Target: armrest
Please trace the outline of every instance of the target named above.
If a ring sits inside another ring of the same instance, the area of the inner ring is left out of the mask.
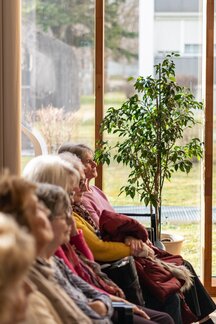
[[[127,212],[122,213],[127,216],[134,217],[149,217],[150,219],[150,227],[146,227],[148,231],[150,240],[151,240],[153,244],[157,241],[157,237],[156,232],[157,234],[156,227],[156,218],[155,214],[145,213]]]
[[[155,241],[155,231],[153,227],[146,227],[146,228],[148,232],[148,236],[150,240],[154,245]]]
[[[112,305],[114,309],[114,317],[116,318],[117,315],[117,321],[114,321],[118,323],[131,324],[133,323],[133,312],[132,305],[127,304],[123,302],[112,302]]]

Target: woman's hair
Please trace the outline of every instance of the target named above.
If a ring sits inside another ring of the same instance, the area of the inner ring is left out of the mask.
[[[34,182],[47,183],[54,184],[60,186],[67,191],[69,184],[73,186],[77,186],[79,182],[80,178],[79,172],[72,167],[67,161],[62,160],[59,156],[51,155],[42,155],[34,158],[28,163],[24,169],[23,174],[25,178]]]
[[[29,198],[28,200],[29,195],[34,194],[36,189],[36,185],[32,183],[27,180],[14,175],[9,175],[6,171],[0,178],[0,212],[5,212],[3,213],[11,214],[16,221],[21,225],[25,226],[29,228],[28,218],[29,220],[30,206],[33,213],[33,207],[36,211],[36,204],[33,206],[29,204]]]
[[[44,183],[39,183],[36,191],[36,195],[37,195],[39,200],[42,201],[51,212],[51,214],[49,218],[51,221],[58,215],[64,212],[68,215],[71,216],[72,212],[71,204],[69,198],[69,197],[65,190],[64,190],[60,187],[55,185]]]
[[[67,161],[71,165],[77,170],[79,171],[77,172],[84,172],[85,167],[84,166],[79,157],[76,155],[69,152],[63,152],[58,155],[62,160]]]
[[[74,154],[78,157],[79,157],[81,161],[83,161],[85,153],[89,152],[92,153],[93,153],[93,150],[86,145],[84,144],[75,144],[68,142],[61,145],[58,150],[58,154],[65,152],[68,152]]]
[[[6,214],[0,213],[0,281],[0,323],[8,322],[9,318],[14,310],[12,308],[12,301],[14,293],[15,285],[22,281],[25,277],[29,268],[33,262],[35,257],[35,243],[33,237],[18,226],[14,220]]]

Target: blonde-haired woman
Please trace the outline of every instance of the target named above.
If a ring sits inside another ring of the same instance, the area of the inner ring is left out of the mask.
[[[28,277],[34,282],[38,289],[35,295],[33,292],[34,297],[30,306],[32,306],[29,312],[25,323],[32,324],[40,323],[47,324],[62,324],[81,323],[90,324],[92,322],[68,296],[55,280],[52,273],[48,267],[43,267],[40,272],[37,267],[38,261],[40,264],[39,258],[45,248],[54,238],[53,232],[48,218],[50,213],[48,209],[39,201],[35,193],[37,186],[25,179],[5,174],[0,177],[0,211],[10,214],[17,222],[21,226],[33,235],[35,242],[37,258],[30,270]],[[39,281],[41,285],[36,285]]]
[[[27,278],[27,272],[32,264],[35,257],[35,244],[33,238],[18,226],[13,219],[2,213],[0,213],[0,289],[0,324],[13,324],[25,319],[29,295],[31,292],[31,287],[28,283]]]

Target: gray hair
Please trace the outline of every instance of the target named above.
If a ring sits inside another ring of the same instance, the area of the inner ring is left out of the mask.
[[[84,166],[82,162],[78,156],[69,152],[64,152],[59,154],[59,157],[63,160],[70,163],[70,165],[71,165],[77,170],[79,171],[77,172],[84,172],[85,167]]]
[[[79,172],[68,162],[62,159],[58,156],[52,155],[42,155],[34,158],[28,163],[24,169],[23,174],[24,177],[34,182],[47,183],[54,184],[60,186],[67,191],[70,183],[74,187],[78,186],[80,178]]]
[[[81,161],[83,161],[85,153],[89,152],[92,153],[93,153],[93,150],[91,148],[84,144],[74,144],[70,142],[66,142],[68,143],[64,143],[59,147],[58,152],[58,154],[65,152],[68,152],[74,154],[79,157]]]
[[[43,202],[49,210],[50,210],[51,214],[49,218],[52,221],[55,217],[63,212],[64,212],[69,216],[73,215],[72,214],[72,210],[71,205],[68,194],[60,187],[52,184],[44,183],[40,183],[37,188],[36,190],[36,194],[39,200]]]

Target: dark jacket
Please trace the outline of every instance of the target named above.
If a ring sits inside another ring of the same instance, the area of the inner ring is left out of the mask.
[[[196,318],[189,308],[184,302],[184,298],[180,290],[184,283],[184,281],[178,279],[168,270],[163,267],[152,259],[143,257],[135,257],[136,267],[142,289],[148,288],[151,292],[160,302],[164,302],[168,297],[175,293],[179,293],[182,299],[182,304],[184,315],[184,323],[190,323],[197,320]],[[148,233],[144,226],[135,220],[124,215],[104,210],[100,218],[100,231],[101,235],[104,240],[124,242],[125,237],[132,236],[145,242],[153,249],[157,258],[169,263],[173,263],[179,266],[183,264],[183,258],[179,255],[172,255],[153,246],[148,240]]]

